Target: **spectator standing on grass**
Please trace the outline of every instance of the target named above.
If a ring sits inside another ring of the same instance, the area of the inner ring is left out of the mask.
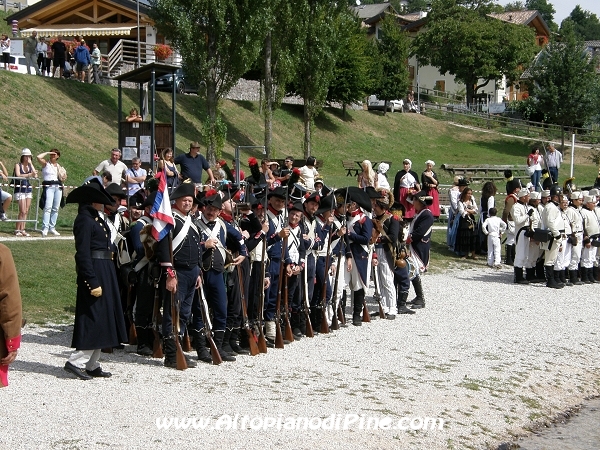
[[[4,221],[8,219],[6,213],[9,209],[12,199],[12,195],[4,189],[0,189],[0,220]],[[4,164],[0,161],[0,177],[2,177],[3,181],[8,182],[8,178],[9,174]]]
[[[378,188],[378,179],[377,175],[372,168],[372,164],[369,160],[365,160],[361,162],[362,172],[358,174],[357,178],[358,186],[362,189],[369,187]]]
[[[427,195],[432,197],[432,204],[427,207],[432,213],[434,219],[438,219],[440,215],[439,199],[438,186],[439,182],[438,181],[437,176],[433,170],[435,163],[431,160],[427,160],[425,163],[426,167],[425,171],[422,172],[421,177],[421,186],[424,191],[426,191]]]
[[[29,148],[24,148],[21,153],[20,162],[15,165],[14,171],[15,177],[20,179],[15,181],[15,198],[19,205],[18,221],[16,222],[15,235],[18,237],[30,237],[25,228],[25,222],[27,218],[33,196],[31,184],[29,180],[32,178],[37,178],[37,172],[31,162],[32,154]]]
[[[214,176],[207,160],[199,153],[200,149],[200,145],[197,141],[190,144],[190,150],[188,153],[180,154],[175,158],[174,163],[180,165],[180,171],[179,176],[181,181],[185,181],[187,179],[191,179],[191,181],[197,185],[202,185],[202,173],[204,169],[209,177],[210,184],[214,184],[215,180]]]
[[[396,173],[394,184],[394,198],[401,203],[405,210],[403,216],[406,221],[411,221],[414,216],[415,212],[413,204],[407,200],[409,195],[419,192],[421,189],[418,180],[418,176],[415,172],[411,170],[412,163],[410,159],[404,159],[403,163],[404,169]]]
[[[479,208],[480,209],[479,224],[483,224],[490,216],[490,210],[495,207],[495,196],[497,192],[497,188],[493,181],[488,181],[483,185]],[[479,250],[481,254],[489,254],[487,245],[488,245],[489,240],[484,233],[481,225],[479,228]]]
[[[541,164],[543,160],[542,156],[540,154],[540,150],[536,146],[528,156],[527,161],[528,171],[531,175],[530,174],[531,181],[535,190],[539,192],[542,190],[540,180],[541,182],[542,169]]]
[[[309,156],[306,160],[305,166],[301,166],[300,170],[301,182],[303,179],[304,186],[310,191],[314,191],[314,180],[319,174],[315,166],[317,162],[316,158],[313,156]]]
[[[381,162],[378,167],[377,170],[377,183],[379,187],[380,188],[384,189],[391,190],[391,188],[386,174],[389,169],[389,164],[385,163],[386,162]]]
[[[144,183],[146,179],[147,173],[145,169],[141,168],[141,159],[138,157],[134,157],[132,160],[132,167],[126,171],[126,177],[128,189],[128,195],[132,196],[139,191],[143,192]]]
[[[51,151],[39,154],[36,158],[42,167],[44,204],[43,211],[42,236],[46,237],[49,233],[56,236],[61,234],[55,229],[57,221],[58,214],[63,192],[63,188],[62,184],[66,178],[66,172],[61,167],[58,162],[61,152],[57,149],[52,149]],[[44,159],[49,156],[48,160]]]
[[[101,52],[96,43],[93,43],[93,49],[91,55],[91,60],[93,76],[93,84],[100,84],[101,62]]]
[[[459,220],[458,228],[454,250],[458,254],[464,259],[468,257],[475,260],[477,258],[475,254],[477,233],[476,216],[478,210],[475,198],[474,199],[472,189],[467,187],[461,193],[458,204],[458,212],[455,220]]]
[[[59,74],[62,79],[64,76],[65,65],[67,50],[66,46],[64,42],[62,42],[62,36],[58,35],[56,40],[51,46],[53,54],[53,62],[52,77],[55,77],[56,69],[59,68]]]
[[[37,51],[36,53],[37,45],[37,32],[33,31],[30,37],[25,38],[23,42],[24,54],[26,60],[27,72],[28,74],[32,74],[30,69],[33,67],[36,74],[41,76],[42,74],[37,64]]]
[[[497,217],[497,211],[495,207],[491,207],[488,212],[489,216],[485,220],[481,226],[482,231],[487,237],[487,265],[494,268],[501,268],[501,239],[502,235],[506,229],[506,225],[501,218]]]
[[[125,174],[128,169],[126,165],[120,160],[121,156],[121,151],[117,148],[113,148],[111,152],[111,158],[103,161],[97,166],[93,172],[93,175],[99,175],[107,171],[112,175],[112,182],[120,185]]]
[[[553,183],[558,183],[558,170],[560,166],[563,161],[562,153],[555,149],[554,144],[549,144],[547,153],[545,158],[546,166],[549,172]]]
[[[10,39],[7,34],[2,34],[0,40],[0,48],[2,52],[2,61],[4,64],[4,70],[8,70],[10,68],[8,67],[10,60],[10,47],[11,43]]]
[[[173,150],[170,148],[165,148],[161,154],[161,158],[158,163],[158,171],[166,171],[167,184],[168,189],[169,187],[169,195],[179,184],[178,172],[175,164],[173,160]]]
[[[83,39],[79,42],[79,46],[76,47],[74,54],[76,65],[76,70],[78,78],[81,83],[85,82],[84,78],[88,72],[88,68],[91,63],[91,56],[88,47]]]

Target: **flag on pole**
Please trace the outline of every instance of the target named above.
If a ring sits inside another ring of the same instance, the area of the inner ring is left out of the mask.
[[[165,237],[174,226],[174,220],[172,214],[166,179],[166,171],[161,171],[158,175],[159,184],[158,189],[150,215],[153,219],[152,235],[156,241],[159,241]]]

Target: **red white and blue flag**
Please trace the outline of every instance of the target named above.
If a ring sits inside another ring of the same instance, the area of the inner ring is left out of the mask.
[[[152,235],[156,241],[159,241],[165,237],[174,226],[174,220],[172,214],[171,205],[168,192],[166,176],[166,171],[160,171],[157,177],[159,181],[158,189],[150,215],[153,219]]]

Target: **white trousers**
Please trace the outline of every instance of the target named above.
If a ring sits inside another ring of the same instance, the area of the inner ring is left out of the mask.
[[[383,309],[385,313],[394,315],[397,314],[396,301],[396,291],[394,285],[394,275],[386,258],[385,251],[382,247],[374,249],[378,259],[378,265],[373,269],[377,271],[379,282],[379,292]]]
[[[101,349],[94,350],[77,350],[70,355],[68,361],[75,366],[81,369],[85,369],[91,371],[95,370],[96,368],[100,367],[98,360],[101,353]]]
[[[581,259],[581,266],[585,268],[593,268],[596,259],[597,247],[591,246],[589,247],[591,248],[584,247],[582,252]]]
[[[532,268],[536,267],[537,261],[539,257],[543,254],[543,250],[541,249],[539,244],[534,241],[530,239],[528,256],[525,268]]]
[[[499,237],[495,236],[487,235],[487,247],[488,249],[487,264],[491,266],[494,265],[499,265],[501,262],[501,242]]]
[[[565,240],[563,243],[562,250],[559,251],[557,257],[554,267],[557,270],[562,270],[568,268],[572,259],[572,245]]]
[[[515,252],[514,267],[524,268],[528,259],[530,239],[525,236],[523,231],[521,231],[518,236],[518,240],[516,242]]]
[[[577,232],[576,235],[578,241],[577,246],[572,246],[571,257],[568,267],[569,270],[578,270],[581,259],[583,247],[583,232]]]

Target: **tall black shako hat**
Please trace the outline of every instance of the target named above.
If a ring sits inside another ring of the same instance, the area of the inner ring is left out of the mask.
[[[412,195],[413,202],[415,200],[416,200],[427,206],[429,206],[433,204],[433,197],[429,195],[428,196],[428,191],[422,190],[421,191],[417,193]]]
[[[328,196],[321,197],[320,201],[319,206],[315,214],[320,215],[327,211],[332,210],[334,207],[335,199],[334,195],[326,195]]]
[[[267,195],[267,198],[276,197],[286,200],[286,188],[279,186],[278,187],[274,189],[269,191]]]
[[[341,188],[335,191],[335,196],[339,203],[343,203],[346,198],[348,203],[351,202],[355,202],[362,208],[368,212],[371,212],[371,200],[367,192],[360,188],[355,186],[350,186],[345,188]]]
[[[223,200],[220,193],[214,189],[206,192],[205,196],[202,200],[202,204],[207,206],[211,206],[218,209],[222,209]]]
[[[87,204],[98,203],[106,205],[114,205],[115,203],[112,197],[106,191],[98,177],[92,177],[85,180],[81,186],[74,189],[68,196],[65,203],[70,203]]]
[[[125,192],[118,183],[110,183],[105,189],[108,194],[112,196],[118,197],[124,200],[127,196]]]
[[[191,183],[184,182],[175,189],[170,197],[170,200],[175,200],[184,197],[192,197],[194,202],[199,205],[199,203],[195,196],[195,184]]]

